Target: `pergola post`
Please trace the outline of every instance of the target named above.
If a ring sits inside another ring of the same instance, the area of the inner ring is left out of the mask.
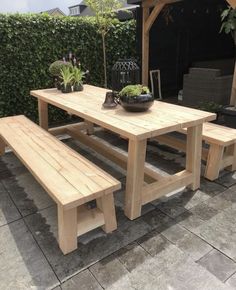
[[[232,87],[230,102],[230,105],[235,106],[236,106],[236,64],[235,62],[235,67],[233,80]]]
[[[166,4],[169,4],[181,1],[183,0],[158,0],[160,1],[152,0],[145,0],[143,1],[142,2],[142,22],[143,20],[142,29],[142,84],[147,85],[148,87],[149,75],[149,32],[154,22],[159,14]],[[150,15],[150,7],[154,7],[151,13]]]
[[[150,32],[146,33],[145,26],[147,20],[149,16],[149,7],[143,7],[142,10],[142,19],[143,23],[142,28],[142,84],[144,85],[148,85],[148,80],[149,62],[149,33]]]
[[[236,106],[236,62],[235,65],[234,75],[233,79],[232,88],[230,101],[230,105],[235,106]],[[236,0],[226,0],[230,5],[234,10],[236,7]]]

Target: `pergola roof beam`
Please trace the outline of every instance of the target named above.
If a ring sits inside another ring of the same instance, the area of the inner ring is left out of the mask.
[[[226,0],[231,6],[234,10],[236,7],[236,0]]]

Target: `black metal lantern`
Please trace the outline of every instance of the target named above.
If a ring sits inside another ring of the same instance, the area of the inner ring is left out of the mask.
[[[135,61],[136,60],[130,59],[125,59],[123,60],[118,60],[115,64],[112,69],[112,88],[114,92],[118,92],[124,88],[125,86],[130,85],[139,84],[140,82],[140,71],[139,67]]]

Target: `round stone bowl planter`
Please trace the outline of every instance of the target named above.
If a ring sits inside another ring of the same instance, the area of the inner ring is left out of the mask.
[[[119,100],[120,104],[126,111],[133,112],[143,112],[148,110],[154,103],[154,98],[152,94],[140,94],[142,95],[132,96],[120,96]]]

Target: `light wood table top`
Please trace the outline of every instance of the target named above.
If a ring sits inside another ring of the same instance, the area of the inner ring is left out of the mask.
[[[133,113],[127,112],[120,106],[118,106],[114,109],[105,109],[102,105],[105,99],[105,95],[108,90],[88,85],[84,85],[84,91],[75,93],[63,94],[56,89],[48,89],[31,91],[31,95],[42,101],[46,102],[85,119],[100,126],[122,135],[133,140],[142,140],[185,128],[195,126],[203,123],[207,121],[211,121],[216,118],[216,114],[189,108],[162,102],[156,101],[149,111],[140,113]]]

